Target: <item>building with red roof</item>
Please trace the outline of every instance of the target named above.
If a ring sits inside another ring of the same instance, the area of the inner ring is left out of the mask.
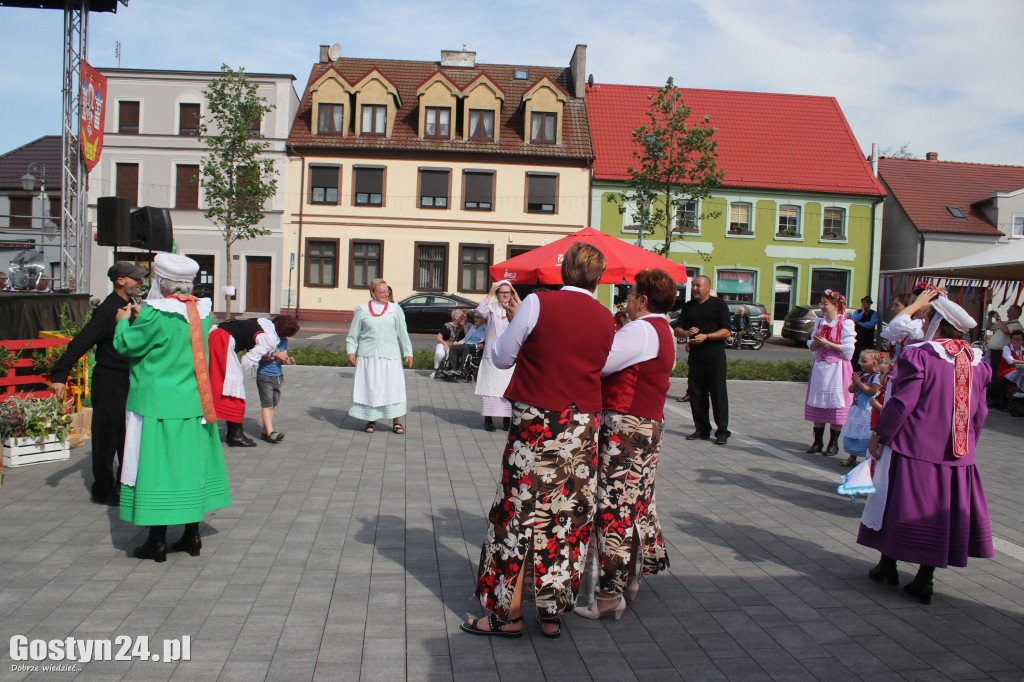
[[[930,152],[925,159],[879,158],[879,175],[888,192],[884,207],[881,266],[883,270],[896,270],[931,265],[980,252],[1003,242],[1024,237],[1024,167],[940,161],[937,153]]]
[[[428,303],[434,294],[452,292],[478,301],[490,290],[489,266],[589,225],[590,171],[594,157],[584,96],[585,46],[577,45],[568,67],[476,63],[476,52],[443,51],[438,62],[341,57],[339,46],[322,46],[320,60],[313,66],[288,138],[289,231],[285,248],[298,256],[297,295],[293,304],[302,319],[349,319],[355,307],[367,300],[369,283],[378,276],[386,279],[400,301],[411,294]]]
[[[708,275],[720,297],[763,303],[777,321],[794,305],[814,303],[825,288],[839,289],[855,300],[872,291],[877,280],[881,204],[886,192],[876,179],[835,98],[829,97],[679,88],[695,122],[709,115],[718,145],[718,168],[725,172],[723,184],[698,206],[682,204],[670,256],[686,264],[691,275]],[[587,87],[587,104],[594,150],[593,225],[633,242],[639,235],[628,214],[621,215],[613,198],[627,187],[631,167],[640,163],[634,156],[633,130],[648,122],[647,112],[656,87],[600,84]],[[664,241],[664,234],[643,240],[648,248]]]
[[[45,264],[44,279],[48,282],[53,278],[59,279],[60,257],[60,240],[62,144],[60,135],[47,135],[0,155],[0,273],[7,273],[12,258],[22,250],[35,249],[42,252]],[[27,174],[32,176],[33,188],[26,191],[22,180]]]

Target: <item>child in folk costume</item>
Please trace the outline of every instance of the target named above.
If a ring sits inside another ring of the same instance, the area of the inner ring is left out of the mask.
[[[894,360],[887,358],[883,355],[878,365],[879,377],[880,379],[878,392],[870,400],[871,411],[870,426],[873,428],[877,423],[879,419],[881,411],[884,405],[886,392],[891,375],[891,371],[894,365]]]
[[[868,439],[870,435],[871,408],[870,401],[880,388],[880,379],[876,370],[880,359],[880,352],[868,349],[861,352],[859,359],[861,370],[853,374],[848,391],[853,394],[853,402],[842,430],[844,451],[849,455],[847,459],[840,462],[840,466],[851,467],[856,465],[858,456],[866,456]]]
[[[814,441],[806,453],[820,453],[827,456],[838,454],[838,439],[852,401],[852,396],[847,389],[852,377],[852,367],[850,363],[855,347],[855,327],[853,321],[845,317],[845,297],[840,293],[829,289],[822,293],[821,304],[822,316],[817,320],[814,332],[807,345],[815,354],[808,385],[805,407],[805,419],[813,423]],[[825,423],[831,425],[829,445],[823,450],[823,436]]]

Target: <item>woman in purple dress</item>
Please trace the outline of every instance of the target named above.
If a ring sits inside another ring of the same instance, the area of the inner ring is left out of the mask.
[[[881,551],[881,560],[868,574],[873,580],[898,585],[897,560],[921,564],[916,577],[904,589],[927,605],[933,592],[933,575],[935,567],[966,566],[968,557],[988,558],[994,556],[988,509],[981,480],[975,464],[975,447],[987,414],[986,388],[991,378],[991,369],[963,337],[977,323],[959,306],[941,295],[931,302],[936,315],[943,317],[932,340],[904,349],[879,420],[869,442],[868,450],[878,461],[873,480],[877,492],[869,496],[862,517],[857,543]]]

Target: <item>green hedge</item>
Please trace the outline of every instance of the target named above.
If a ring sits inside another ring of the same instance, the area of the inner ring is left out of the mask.
[[[811,361],[762,361],[737,359],[728,361],[727,379],[773,381],[807,382],[810,373]],[[349,367],[345,347],[324,346],[297,346],[289,349],[289,355],[295,359],[298,365]],[[433,369],[433,349],[414,351],[414,369]],[[677,364],[672,374],[673,377],[687,377],[689,367],[685,361]]]

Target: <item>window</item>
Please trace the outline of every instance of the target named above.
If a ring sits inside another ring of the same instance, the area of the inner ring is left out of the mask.
[[[360,206],[383,206],[384,172],[384,167],[363,167],[357,166],[353,168],[354,182],[354,204]]]
[[[949,211],[952,216],[958,219],[967,219],[963,212],[959,207],[953,206],[946,206],[947,210]]]
[[[678,205],[676,213],[674,232],[684,234],[699,234],[700,231],[698,221],[699,216],[698,209],[698,205],[696,201],[686,201]]]
[[[316,204],[337,204],[339,200],[339,187],[340,167],[334,166],[310,166],[310,185],[311,191],[310,202]]]
[[[386,131],[386,115],[387,107],[384,105],[362,105],[362,117],[361,134],[372,135],[385,135]]]
[[[715,289],[718,296],[726,299],[753,302],[756,289],[756,273],[752,271],[740,270],[720,270],[716,272],[717,280]]]
[[[820,269],[812,269],[811,274],[811,293],[810,304],[815,307],[820,301],[822,294],[825,290],[830,289],[840,292],[849,299],[849,272],[845,270],[839,270],[822,268]]]
[[[332,103],[320,103],[318,106],[318,112],[317,133],[343,133],[343,105]]]
[[[527,213],[547,213],[552,214],[556,212],[557,185],[558,175],[545,174],[527,173]]]
[[[469,210],[476,210],[489,211],[493,209],[494,182],[494,171],[465,171],[464,176],[464,209]]]
[[[175,209],[197,209],[199,205],[199,177],[200,167],[196,165],[188,165],[178,164],[176,168]]]
[[[200,121],[200,104],[195,104],[181,103],[179,106],[179,130],[178,134],[181,136],[189,136],[194,135]]]
[[[447,287],[447,257],[448,245],[441,243],[430,243],[416,242],[415,247],[414,282],[414,289],[418,291],[444,291]]]
[[[845,212],[843,208],[824,208],[823,221],[823,239],[843,240],[847,237],[845,235],[844,222]]]
[[[124,197],[129,199],[130,206],[134,207],[138,207],[139,164],[135,163],[117,163],[115,173],[115,195],[119,197]]]
[[[305,275],[306,286],[315,287],[338,287],[338,260],[339,240],[335,239],[320,240],[314,239],[306,239],[306,252]]]
[[[140,103],[136,101],[120,101],[118,109],[118,133],[139,135],[139,125]]]
[[[380,277],[382,270],[382,263],[383,241],[375,240],[350,240],[349,288],[366,288],[373,279]]]
[[[32,227],[33,202],[32,197],[28,196],[9,196],[9,211],[11,215],[9,224],[11,228],[17,228],[26,229]]]
[[[790,205],[780,205],[778,209],[778,231],[776,235],[786,237],[799,237],[799,207]]]
[[[446,169],[420,169],[419,174],[420,191],[419,207],[424,208],[439,208],[444,209],[448,208],[449,186],[450,171]]]
[[[193,295],[202,298],[209,298],[213,297],[215,276],[215,256],[207,254],[194,254],[190,253],[185,255],[194,260],[200,266],[193,281]]]
[[[450,116],[451,112],[450,108],[434,107],[427,107],[425,111],[425,137],[449,138],[450,134]]]
[[[490,285],[490,279],[488,270],[491,263],[492,246],[486,245],[468,245],[462,244],[460,248],[460,261],[461,267],[460,292],[486,293]]]
[[[1012,223],[1011,237],[1024,237],[1024,216],[1013,216]]]
[[[737,203],[729,204],[729,228],[728,232],[731,234],[752,234],[751,218],[750,214],[752,206],[748,203]]]
[[[531,122],[531,141],[546,143],[554,143],[556,140],[556,130],[557,114],[549,112],[535,112],[532,113]]]
[[[470,125],[469,138],[475,140],[492,140],[494,137],[494,112],[490,110],[470,110]]]

